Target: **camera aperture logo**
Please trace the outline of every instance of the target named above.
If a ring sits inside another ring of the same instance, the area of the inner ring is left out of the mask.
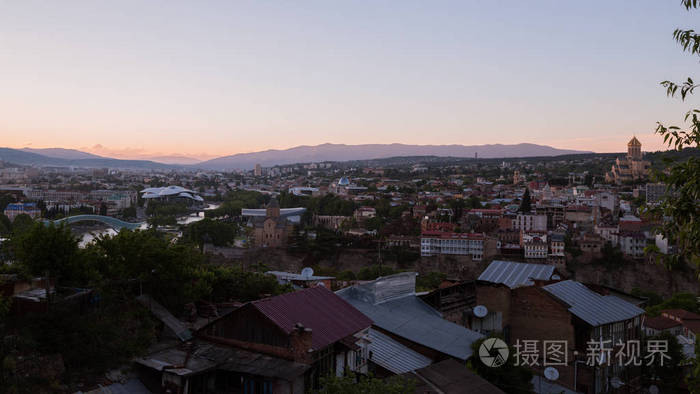
[[[502,340],[498,338],[486,338],[479,347],[479,357],[482,363],[489,367],[499,367],[505,364],[508,359],[509,353],[509,349],[506,343]]]

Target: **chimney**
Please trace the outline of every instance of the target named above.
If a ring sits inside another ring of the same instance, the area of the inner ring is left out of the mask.
[[[297,322],[294,326],[294,328],[290,334],[290,348],[294,361],[297,362],[307,364],[312,364],[312,357],[311,353],[313,352],[312,345],[312,329],[304,327],[303,323]]]

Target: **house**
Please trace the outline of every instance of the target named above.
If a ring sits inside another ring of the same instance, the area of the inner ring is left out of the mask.
[[[484,256],[484,242],[486,239],[485,235],[473,233],[460,233],[436,231],[424,231],[421,236],[421,256],[434,256],[443,254],[452,255],[467,255],[471,257],[473,261],[481,261]]]
[[[564,341],[567,345],[564,362],[556,367],[560,375],[558,383],[569,389],[585,393],[605,392],[609,379],[617,377],[628,383],[639,378],[639,370],[631,367],[626,369],[612,364],[593,367],[586,365],[586,352],[591,341],[625,342],[641,339],[641,321],[645,311],[633,303],[627,301],[616,292],[600,286],[590,286],[571,280],[562,280],[552,266],[499,261],[491,264],[478,279],[476,289],[476,303],[485,307],[488,313],[484,318],[472,318],[471,328],[502,333],[508,343],[515,345],[527,340],[534,340],[541,346],[534,350],[542,360],[543,351],[541,344],[545,341]],[[541,373],[541,365],[530,365],[536,373]]]
[[[406,272],[379,278],[370,282],[359,284],[340,290],[336,293],[373,321],[372,328],[400,342],[411,349],[435,361],[453,358],[465,362],[472,354],[471,345],[483,336],[478,333],[444,319],[440,313],[416,296],[415,291],[415,280],[417,273]]]
[[[4,210],[4,215],[8,217],[12,222],[18,215],[25,214],[29,216],[33,219],[41,216],[41,211],[38,207],[36,203],[32,202],[28,203],[9,203]]]
[[[373,321],[322,285],[294,292],[250,302],[221,316],[205,325],[194,334],[195,340],[164,347],[135,362],[139,365],[141,379],[150,390],[157,392],[168,390],[183,394],[229,392],[254,393],[304,393],[317,386],[321,377],[329,375],[343,375],[346,370],[361,373],[367,373],[369,329]]]
[[[646,237],[643,232],[622,232],[619,236],[620,247],[623,253],[628,256],[635,258],[640,258],[644,256],[644,250],[647,244]]]

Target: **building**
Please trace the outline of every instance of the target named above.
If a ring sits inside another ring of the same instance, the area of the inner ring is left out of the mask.
[[[205,200],[195,191],[178,186],[171,185],[166,187],[158,187],[146,188],[141,191],[143,199],[149,200],[172,201],[187,201],[195,203],[201,203]]]
[[[493,261],[478,279],[476,286],[476,304],[484,306],[488,312],[484,318],[473,318],[472,327],[487,327],[490,332],[501,332],[510,345],[521,344],[527,340],[534,340],[539,344],[533,350],[542,361],[544,341],[564,341],[568,344],[564,350],[564,362],[555,366],[560,376],[557,383],[571,390],[584,393],[596,393],[609,392],[609,383],[612,378],[618,378],[626,384],[637,384],[640,374],[639,367],[620,367],[614,363],[598,365],[594,367],[586,365],[586,351],[590,341],[609,341],[615,343],[641,339],[641,321],[645,312],[636,303],[628,301],[635,297],[600,286],[591,286],[571,280],[562,280],[552,265]],[[541,373],[540,365],[527,365]]]
[[[634,136],[628,143],[628,155],[624,158],[617,158],[610,171],[606,175],[606,182],[618,184],[635,181],[647,178],[649,170],[651,165],[649,161],[642,159],[641,142]]]
[[[524,252],[524,257],[527,259],[547,259],[548,255],[548,249],[547,234],[542,232],[539,233],[535,232],[527,232],[521,231],[521,246]]]
[[[646,202],[650,204],[656,204],[661,202],[666,194],[667,190],[666,184],[662,183],[646,183]]]
[[[538,215],[534,214],[527,214],[519,213],[513,222],[513,229],[518,230],[527,231],[525,232],[534,231],[547,231],[547,216],[543,214]]]
[[[476,332],[442,318],[439,312],[428,305],[415,295],[415,279],[417,274],[413,272],[406,272],[376,279],[376,280],[339,290],[336,294],[343,298],[373,321],[371,331],[377,331],[387,336],[435,362],[451,358],[464,362],[472,356],[472,344],[483,336]],[[375,360],[388,366],[392,363],[399,363],[403,360],[391,356],[388,348],[379,348],[370,343],[371,360]]]
[[[289,235],[292,233],[293,225],[286,217],[281,215],[279,204],[274,197],[267,206],[265,211],[266,213],[264,217],[258,216],[251,217],[251,222],[254,229],[254,245],[257,247],[282,247],[286,246]]]
[[[619,236],[620,247],[623,253],[628,256],[635,258],[640,258],[644,256],[644,250],[647,244],[646,238],[643,232],[639,232],[632,231],[628,232],[622,232]]]
[[[262,176],[262,168],[260,164],[256,164],[254,170],[254,176],[258,177]]]
[[[475,261],[481,261],[484,255],[484,242],[486,238],[484,234],[444,232],[438,231],[424,231],[421,236],[421,256],[452,255],[460,255],[469,256]]]
[[[3,213],[7,217],[12,221],[19,215],[24,214],[28,215],[33,219],[37,218],[41,216],[41,211],[38,207],[36,203],[30,202],[32,203],[11,203],[7,205]]]
[[[553,233],[550,237],[550,258],[557,260],[563,259],[565,256],[565,236],[560,233]]]
[[[195,339],[160,350],[136,361],[142,382],[153,392],[164,392],[188,394],[220,392],[245,393],[278,393],[303,394],[318,386],[320,378],[331,375],[341,376],[346,372],[367,373],[369,327],[373,322],[341,298],[323,286],[316,287],[250,302],[217,318],[197,331]]]
[[[360,207],[355,210],[353,215],[355,220],[359,222],[363,222],[365,221],[376,217],[376,209],[373,207],[368,207],[362,206],[364,207]]]

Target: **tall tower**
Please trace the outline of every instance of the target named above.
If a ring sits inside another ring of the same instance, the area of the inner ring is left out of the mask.
[[[628,159],[633,160],[641,160],[642,158],[641,146],[642,146],[639,140],[635,137],[633,137],[629,142],[627,145],[628,147]]]
[[[280,207],[278,202],[276,198],[274,196],[269,203],[266,208],[266,216],[269,218],[279,218],[280,216]]]

